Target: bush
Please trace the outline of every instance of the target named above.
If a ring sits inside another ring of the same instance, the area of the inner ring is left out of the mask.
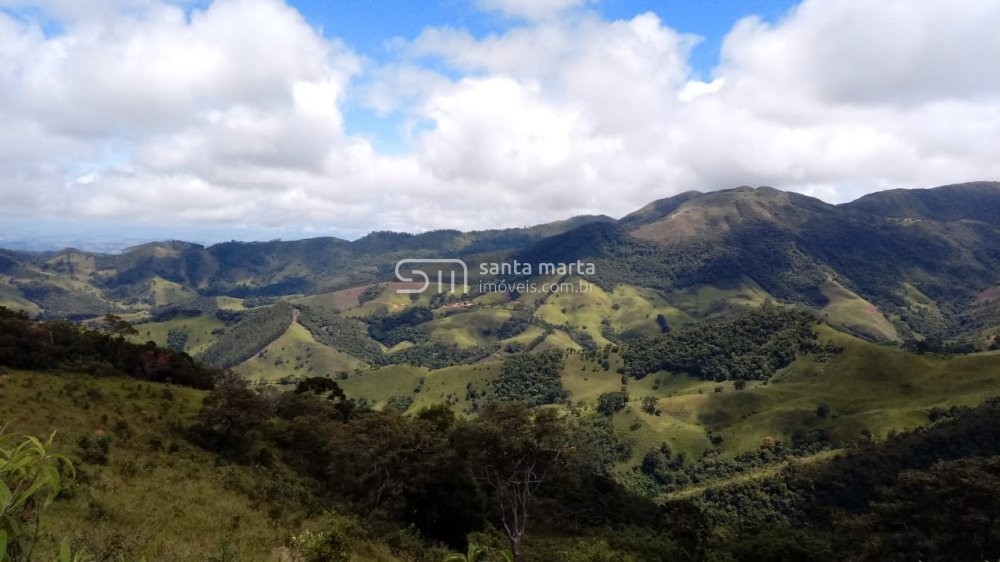
[[[611,416],[624,409],[629,399],[627,391],[622,390],[616,392],[606,393],[599,396],[597,402],[597,410],[601,413],[607,416]]]
[[[389,398],[386,407],[402,413],[409,409],[414,400],[412,396],[404,395],[397,395]]]
[[[80,450],[81,460],[86,463],[104,465],[108,464],[110,450],[111,440],[110,436],[104,435],[92,436],[84,435],[79,438],[77,444]]]
[[[655,414],[657,410],[658,401],[657,397],[653,396],[647,396],[642,399],[642,410],[649,414]]]

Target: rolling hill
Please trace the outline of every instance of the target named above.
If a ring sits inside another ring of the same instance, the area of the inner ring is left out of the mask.
[[[425,451],[429,441],[408,445],[405,440],[434,426],[441,467],[467,452],[449,431],[471,428],[501,404],[527,404],[534,419],[551,415],[583,433],[598,450],[602,492],[649,510],[694,510],[716,525],[713,536],[758,532],[758,515],[795,520],[785,503],[735,515],[719,498],[742,492],[780,503],[799,470],[833,471],[840,461],[976,408],[1000,392],[1000,183],[975,183],[933,189],[877,193],[841,206],[767,187],[686,193],[651,203],[619,220],[593,215],[530,228],[483,232],[373,233],[354,242],[330,238],[201,246],[177,241],[146,244],[113,256],[69,250],[43,253],[0,251],[0,307],[24,312],[42,323],[1,311],[0,363],[32,348],[49,362],[0,365],[0,401],[13,431],[40,435],[59,429],[58,450],[82,461],[80,492],[58,502],[41,547],[48,553],[67,535],[88,551],[126,558],[279,560],[333,517],[349,560],[437,560],[443,552],[393,529],[406,522],[459,545],[467,538],[412,514],[430,513],[405,502],[439,502],[405,486],[390,492],[399,504],[370,503],[367,468],[349,493],[339,489],[341,475],[380,460],[350,457],[363,447],[390,444],[399,464],[426,476],[411,451]],[[586,515],[595,543],[582,543],[552,522],[532,549],[537,560],[547,552],[626,552],[620,560],[654,560],[681,547],[675,534],[655,555],[611,546],[619,534],[654,532],[656,518],[623,524]],[[396,260],[417,257],[462,258],[470,267],[469,291],[409,293],[392,275]],[[207,440],[206,434],[226,435],[226,424],[205,426],[206,410],[260,424],[252,445]],[[513,261],[534,266],[530,272],[491,273],[478,265]],[[594,271],[543,272],[541,265],[579,262],[594,263]],[[549,501],[586,510],[577,491]],[[311,385],[337,389],[327,397],[301,397]],[[184,545],[166,540],[153,527],[190,537]],[[482,511],[480,498],[450,508]],[[181,374],[198,389],[173,386]],[[835,540],[819,532],[813,538],[828,546]],[[699,548],[728,548],[702,538]],[[198,484],[170,492],[187,477]],[[136,510],[136,502],[157,504],[156,509]],[[377,518],[394,512],[387,528]],[[316,468],[314,456],[332,464]]]

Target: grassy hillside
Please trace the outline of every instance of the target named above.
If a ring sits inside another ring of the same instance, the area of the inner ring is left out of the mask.
[[[272,342],[250,359],[237,366],[234,370],[251,381],[275,382],[286,376],[333,376],[343,372],[349,372],[369,367],[364,362],[334,348],[317,342],[309,331],[298,322],[293,322],[282,336]]]
[[[414,516],[435,533],[447,531],[432,520],[422,520],[422,510],[381,501],[382,490],[409,501],[457,502],[452,507],[482,511],[475,499],[437,493],[440,482],[409,488],[406,483],[427,475],[427,461],[449,482],[459,477],[451,464],[462,449],[453,445],[480,434],[472,428],[498,413],[488,402],[498,376],[508,389],[523,386],[517,376],[534,376],[538,356],[499,351],[475,363],[435,369],[394,364],[373,368],[318,342],[292,311],[289,328],[262,351],[236,368],[248,379],[266,379],[289,369],[303,376],[332,376],[347,397],[274,393],[268,385],[251,389],[221,381],[211,395],[192,389],[116,377],[12,370],[0,376],[0,424],[10,432],[45,435],[58,430],[56,450],[74,459],[79,477],[46,514],[40,537],[41,556],[48,557],[62,538],[104,560],[290,560],[288,551],[310,528],[349,534],[336,548],[351,551],[344,560],[440,560],[443,555],[400,527],[381,528],[376,515],[383,508],[401,517]],[[638,379],[620,374],[638,339],[589,353],[576,349],[545,363],[569,399],[556,392],[553,405],[523,413],[525,419],[558,420],[580,430],[602,466],[600,477],[619,477],[601,503],[616,498],[615,513],[624,514],[660,495],[671,522],[632,524],[671,533],[702,511],[675,513],[672,509],[706,510],[707,516],[758,523],[736,504],[719,508],[719,495],[767,483],[793,468],[812,467],[821,472],[866,444],[956,413],[947,408],[980,404],[1000,392],[1000,351],[962,355],[917,354],[867,341],[810,320],[804,326],[816,331],[820,345],[802,348],[791,363],[766,380],[706,380],[677,372],[648,373]],[[666,560],[673,546],[663,544],[655,556],[642,554],[644,531],[626,530],[627,541],[610,542],[623,531],[574,501],[586,501],[588,485],[574,491],[569,478],[565,495],[549,499],[573,505],[599,536],[601,561],[614,552],[631,552],[619,560]],[[430,321],[440,330],[457,330],[441,321],[466,317],[465,333],[482,333],[512,312],[500,304]],[[533,531],[530,561],[551,559],[565,538],[541,526]],[[11,316],[11,325],[24,325],[26,331],[56,329],[66,323],[34,324]],[[787,311],[769,305],[739,318],[779,317]],[[679,330],[697,334],[731,325],[726,319]],[[553,330],[542,343],[562,337],[561,350],[576,344],[568,331]],[[156,323],[160,330],[180,330],[187,318]],[[450,404],[458,419],[443,411],[420,412],[423,407]],[[80,332],[78,342],[109,340],[110,336]],[[613,412],[605,407],[623,388],[627,395]],[[793,517],[774,505],[759,513]],[[365,405],[408,412],[364,412]],[[570,559],[582,559],[584,547],[577,542]],[[763,495],[784,502],[781,491],[767,490]],[[713,505],[677,503],[696,497]],[[660,340],[684,341],[680,334],[663,335]],[[798,447],[815,436],[812,450]],[[9,347],[8,362],[21,356]],[[773,454],[794,449],[792,456]]]
[[[190,424],[201,406],[204,391],[119,378],[97,378],[84,375],[14,371],[0,377],[0,410],[8,432],[44,435],[57,431],[56,450],[77,460],[78,480],[47,514],[44,523],[40,556],[50,556],[61,537],[72,537],[74,544],[104,559],[202,561],[211,556],[242,560],[271,560],[287,540],[289,531],[279,529],[295,514],[268,510],[278,506],[250,491],[257,472],[251,467],[219,466],[217,457],[187,443],[180,429]],[[104,460],[96,447],[80,448],[83,439],[92,441],[109,439],[109,452]]]
[[[182,317],[160,322],[137,323],[135,327],[138,333],[130,338],[135,342],[142,343],[153,340],[158,346],[168,347],[171,332],[184,334],[184,345],[182,350],[192,355],[198,355],[217,342],[217,335],[213,333],[223,328],[225,324],[214,316],[203,315],[192,317]]]
[[[830,324],[875,341],[886,342],[897,342],[901,339],[896,328],[882,313],[876,306],[853,293],[834,281],[828,280],[820,286],[820,290],[829,302],[819,310],[823,317]]]
[[[453,312],[447,315],[441,314],[439,318],[424,324],[432,339],[465,347],[481,345],[487,342],[488,338],[487,334],[498,327],[511,317],[510,311],[501,306],[482,308],[466,312],[456,309],[445,308],[442,313]]]
[[[27,299],[14,285],[10,283],[9,278],[0,277],[0,305],[8,308],[12,310],[22,311],[34,317],[42,312],[42,308],[37,304]]]
[[[841,346],[845,350],[827,360],[808,355],[797,360],[768,383],[752,382],[739,391],[733,382],[717,383],[666,372],[628,383],[632,401],[616,422],[620,426],[642,425],[633,431],[641,448],[659,438],[696,458],[710,448],[707,431],[723,439],[717,449],[728,456],[758,449],[768,436],[790,444],[795,434],[815,430],[829,431],[834,443],[842,445],[861,438],[865,430],[882,439],[891,431],[901,431],[927,423],[930,409],[982,403],[986,398],[1000,395],[1000,353],[994,352],[960,356],[918,355],[861,340],[826,327],[820,327],[820,337]],[[660,417],[641,411],[640,402],[643,396],[656,396]],[[606,388],[612,388],[612,381],[605,379]]]
[[[163,307],[181,303],[192,300],[198,297],[198,293],[193,290],[188,288],[181,284],[164,279],[160,277],[156,277],[151,281],[149,292],[150,292],[149,299],[150,304],[156,307]]]
[[[926,423],[930,408],[975,404],[1000,393],[1000,352],[957,356],[919,355],[872,343],[825,326],[818,327],[820,340],[843,349],[840,354],[802,356],[766,383],[759,381],[714,383],[678,373],[660,372],[638,380],[625,380],[630,402],[613,420],[620,433],[635,441],[632,462],[638,462],[646,451],[664,442],[691,458],[699,458],[707,451],[717,451],[729,457],[757,449],[768,436],[789,444],[800,434],[814,430],[828,431],[834,444],[848,444],[867,432],[878,437]],[[488,390],[502,363],[502,355],[478,363],[433,370],[403,364],[355,372],[338,381],[350,397],[362,398],[379,408],[393,398],[406,397],[413,409],[437,403],[450,403],[459,411],[470,412],[474,402],[469,395]],[[578,352],[580,348],[564,331],[554,330],[533,350],[558,349],[575,351],[567,356],[562,378],[562,387],[570,392],[570,402],[583,409],[594,409],[600,395],[617,391],[622,387],[620,352],[611,352],[606,369],[596,358]],[[255,380],[274,368],[285,374],[289,365],[300,366],[290,372],[300,375],[323,373],[309,370],[321,348],[310,342],[313,355],[287,335],[270,346],[266,353],[239,368]],[[485,309],[431,321],[435,338],[450,334],[458,341],[480,343],[481,326],[493,324],[506,315],[504,308]],[[527,342],[545,334],[533,324],[506,342]],[[643,411],[641,402],[648,397],[654,398],[659,415]],[[295,329],[302,341],[308,341],[308,334]],[[633,292],[622,292],[624,299],[636,298]],[[718,304],[719,298],[707,298],[705,302]]]

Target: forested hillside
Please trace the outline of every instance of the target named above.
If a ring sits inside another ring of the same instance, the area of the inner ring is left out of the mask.
[[[205,560],[445,560],[449,550],[464,551],[468,543],[488,557],[508,553],[516,560],[817,560],[991,559],[998,556],[996,498],[1000,490],[1000,403],[995,398],[977,406],[930,409],[927,427],[881,439],[869,432],[834,451],[822,437],[787,443],[770,438],[730,461],[709,454],[693,463],[665,445],[646,453],[634,473],[623,468],[640,443],[616,430],[616,409],[539,408],[499,395],[514,388],[531,402],[548,394],[508,383],[564,368],[567,358],[557,353],[511,356],[498,380],[497,397],[486,401],[475,417],[461,416],[443,403],[403,415],[391,408],[372,410],[327,377],[304,378],[288,393],[253,387],[239,378],[183,360],[151,373],[127,358],[140,349],[173,358],[167,350],[127,343],[122,337],[129,324],[110,318],[103,332],[38,323],[5,311],[0,336],[6,368],[0,378],[0,400],[7,425],[0,437],[3,458],[46,470],[44,485],[24,488],[26,473],[0,463],[0,481],[19,503],[2,518],[6,555],[18,561],[31,551],[44,558],[62,550],[79,559]],[[643,488],[642,480],[671,484],[666,495]],[[764,310],[763,317],[798,321],[794,315]],[[180,380],[211,387],[210,392],[176,385]],[[89,363],[104,366],[87,375],[74,369]],[[50,435],[51,442],[29,440],[19,434]],[[204,377],[187,379],[188,369]],[[837,417],[829,408],[819,417]]]
[[[771,188],[741,188],[708,193],[690,192],[653,203],[617,221],[604,217],[583,217],[531,228],[476,232],[438,231],[418,235],[378,232],[354,241],[325,238],[287,242],[247,243],[230,242],[207,247],[179,242],[154,243],[133,248],[119,255],[89,254],[73,250],[50,253],[3,252],[0,303],[50,318],[87,318],[110,313],[141,313],[205,296],[247,298],[317,294],[391,279],[395,261],[405,258],[463,258],[476,276],[477,263],[516,260],[533,264],[587,261],[596,265],[592,280],[608,291],[622,284],[670,292],[706,285],[754,284],[776,299],[820,309],[839,304],[822,286],[832,282],[871,306],[898,330],[902,338],[964,338],[998,326],[988,318],[1000,274],[1000,230],[991,210],[1000,208],[1000,183],[981,182],[923,190],[902,190],[873,194],[848,204],[830,205],[808,197]]]

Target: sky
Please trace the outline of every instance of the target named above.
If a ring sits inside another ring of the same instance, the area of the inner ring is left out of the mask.
[[[731,0],[200,0],[0,0],[0,246],[119,246],[145,239],[175,238],[202,242],[323,236],[357,237],[374,230],[418,231],[525,226],[587,213],[621,216],[651,201],[685,191],[768,185],[839,203],[875,191],[1000,178],[1000,3],[993,0]]]

